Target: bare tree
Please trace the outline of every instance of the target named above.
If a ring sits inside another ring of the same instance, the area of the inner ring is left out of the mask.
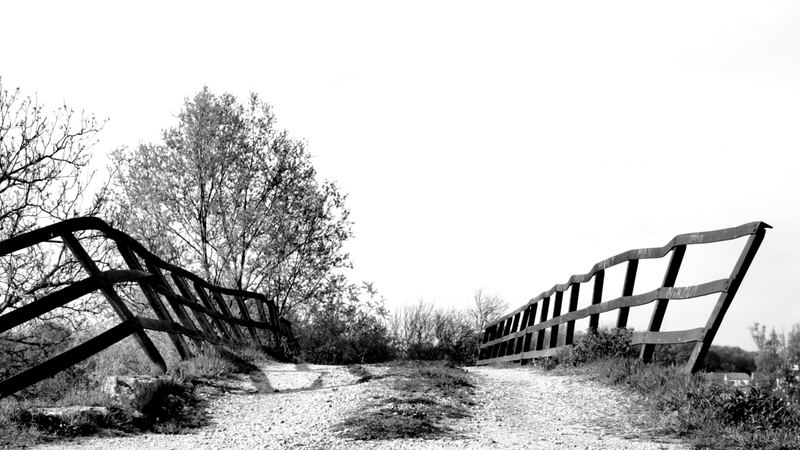
[[[7,90],[0,77],[0,241],[37,227],[78,215],[98,214],[104,203],[103,188],[93,202],[87,202],[86,189],[91,177],[87,170],[91,155],[90,150],[101,127],[93,116],[77,113],[65,105],[47,113],[36,99],[21,94],[19,89]],[[0,313],[19,306],[44,295],[68,283],[76,277],[80,269],[62,245],[45,243],[0,257]],[[9,365],[13,362],[15,355],[20,357],[34,348],[44,353],[64,340],[81,325],[82,313],[98,313],[97,305],[88,298],[53,311],[27,326],[4,334],[0,340],[4,358]]]
[[[484,329],[490,323],[498,319],[508,308],[508,303],[496,294],[487,294],[481,289],[477,289],[473,295],[473,301],[472,305],[468,311],[472,319],[475,329],[479,331]]]

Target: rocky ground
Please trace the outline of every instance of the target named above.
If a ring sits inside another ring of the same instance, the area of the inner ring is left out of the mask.
[[[146,434],[109,438],[91,438],[38,447],[44,449],[188,449],[253,448],[276,449],[293,448],[362,449],[372,448],[419,449],[456,448],[460,449],[513,448],[557,449],[566,448],[678,449],[687,447],[677,442],[656,442],[636,417],[638,406],[635,398],[596,383],[572,376],[554,376],[531,368],[511,366],[468,368],[476,380],[475,401],[469,417],[453,419],[447,425],[454,431],[445,438],[371,441],[355,441],[341,437],[347,433],[335,426],[371,401],[392,395],[391,375],[391,366],[365,366],[370,373],[379,377],[359,384],[359,376],[345,367],[298,364],[267,363],[260,367],[262,372],[254,389],[231,389],[228,393],[210,398],[208,408],[210,424],[187,434]]]

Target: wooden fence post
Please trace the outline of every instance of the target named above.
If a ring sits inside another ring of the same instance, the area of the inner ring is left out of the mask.
[[[602,294],[604,282],[604,278],[605,270],[600,270],[595,273],[594,277],[594,281],[593,294],[591,304],[593,305],[600,304],[602,299]],[[596,331],[598,327],[599,323],[599,313],[590,315],[589,329]]]
[[[628,261],[623,287],[622,296],[624,297],[632,295],[634,287],[638,266],[639,259],[633,259]],[[630,307],[623,307],[619,309],[617,324],[617,328],[626,328]]]
[[[674,287],[675,282],[686,250],[686,245],[680,245],[673,248],[669,264],[666,271],[662,287]],[[653,311],[648,329],[648,331],[653,332],[659,331],[669,302],[669,299],[658,299]],[[655,344],[643,344],[640,354],[640,359],[647,364],[651,361],[655,347]]]
[[[571,284],[570,295],[570,299],[568,308],[568,312],[573,312],[577,310],[580,288],[580,283],[576,282]],[[564,345],[573,345],[574,334],[575,322],[576,321],[572,320],[567,322]]]

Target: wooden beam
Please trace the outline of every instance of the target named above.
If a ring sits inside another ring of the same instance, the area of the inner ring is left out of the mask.
[[[95,337],[37,365],[20,373],[14,375],[0,382],[0,398],[6,397],[27,387],[32,385],[90,357],[129,336],[136,333],[140,328],[133,319],[117,325]]]
[[[600,270],[595,273],[594,278],[593,292],[592,301],[591,300],[592,305],[596,305],[601,304],[604,281],[605,270]],[[596,331],[598,327],[599,323],[599,313],[597,314],[591,314],[589,324],[589,329]]]
[[[553,310],[553,317],[554,319],[560,316],[561,312],[563,293],[562,291],[557,291],[554,303]],[[549,347],[553,348],[557,347],[558,343],[558,334],[559,324],[557,323],[551,327],[550,332],[550,338]]]
[[[639,262],[636,258],[632,260],[628,261],[625,278],[623,285],[622,297],[632,296]],[[629,314],[630,307],[623,307],[619,309],[617,324],[617,328],[626,328]]]
[[[662,285],[664,287],[673,287],[675,283],[686,249],[686,245],[681,245],[674,248]],[[659,299],[654,308],[648,329],[649,332],[659,332],[669,301],[668,299]],[[643,362],[647,363],[651,361],[655,347],[654,344],[646,344],[641,347],[640,358]]]
[[[568,313],[574,313],[577,309],[579,297],[580,287],[580,283],[572,283],[570,289],[570,297],[568,309]],[[575,320],[569,320],[567,323],[565,335],[565,345],[569,345],[573,344],[575,323]]]

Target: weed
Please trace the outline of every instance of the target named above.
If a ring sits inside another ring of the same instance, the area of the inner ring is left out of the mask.
[[[469,416],[468,406],[473,405],[473,381],[466,371],[440,363],[407,362],[393,367],[393,376],[390,384],[393,394],[374,401],[365,408],[360,408],[335,427],[345,437],[357,440],[379,440],[413,438],[430,439],[453,435],[453,431],[446,424],[447,420]],[[362,366],[349,366],[349,370],[355,375],[364,378],[369,375],[363,375],[366,371]]]

